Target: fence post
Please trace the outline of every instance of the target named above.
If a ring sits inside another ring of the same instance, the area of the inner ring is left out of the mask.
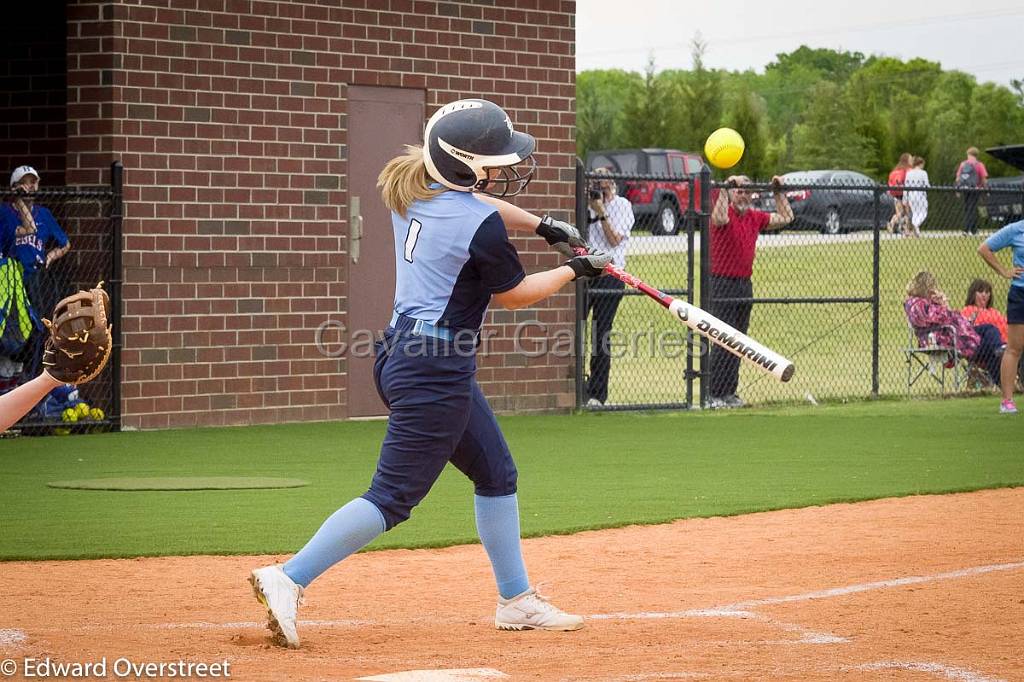
[[[873,192],[873,220],[872,307],[872,398],[879,398],[879,344],[880,322],[880,246],[881,224],[881,189],[876,187]]]
[[[111,409],[113,413],[110,417],[111,424],[114,431],[120,431],[122,415],[121,404],[121,360],[122,338],[121,334],[122,316],[122,288],[123,276],[122,253],[123,190],[124,170],[121,161],[116,161],[111,164],[110,182],[112,195],[110,212],[112,249],[109,287],[112,321],[112,345],[110,361],[111,370]]]
[[[700,229],[700,284],[699,307],[708,312],[712,298],[710,290],[711,246],[710,241],[711,185],[711,170],[705,163],[702,167],[700,174],[700,205],[699,209]],[[702,336],[699,340],[701,350],[699,366],[701,379],[699,395],[701,408],[705,408],[707,401],[710,345],[705,343]],[[709,350],[708,354],[702,351],[705,347]]]
[[[587,315],[586,296],[586,291],[583,280],[578,279],[575,283],[575,329],[574,338],[576,407],[581,408],[585,402],[584,379],[584,333]],[[576,183],[575,222],[584,239],[588,238],[586,221],[587,215],[587,207],[585,189],[586,181],[584,167],[582,162],[577,156],[576,161]]]
[[[689,187],[685,222],[687,234],[686,279],[687,301],[692,304],[694,300],[694,272],[695,228],[698,224],[695,206],[695,192],[694,173],[689,176]],[[693,408],[693,382],[695,375],[693,364],[693,343],[696,337],[692,330],[687,329],[686,362],[685,376],[686,392],[686,408]]]

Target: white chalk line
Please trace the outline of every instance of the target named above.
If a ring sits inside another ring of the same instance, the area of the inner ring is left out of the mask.
[[[0,645],[16,645],[26,640],[27,636],[25,632],[19,629],[0,629]]]
[[[811,592],[750,600],[704,609],[697,609],[673,612],[651,612],[596,614],[589,616],[590,619],[642,619],[665,618],[720,617],[749,617],[753,612],[749,610],[754,607],[827,598],[906,585],[924,583],[979,575],[999,571],[1015,570],[1024,568],[1024,562],[1015,562],[972,567],[943,573],[921,576],[914,576],[852,585]]]
[[[685,671],[683,672],[672,672],[656,673],[636,674],[623,677],[616,679],[622,682],[643,682],[647,680],[666,680],[689,679],[706,679],[712,676],[707,673]]]
[[[594,620],[611,619],[620,620],[643,619],[680,619],[706,617],[751,619],[760,621],[800,636],[793,644],[833,644],[849,642],[849,639],[827,632],[811,630],[800,625],[775,620],[751,610],[757,607],[835,597],[888,588],[974,576],[999,571],[1014,570],[1024,568],[1024,561],[971,567],[932,575],[907,577],[852,585],[798,594],[748,600],[706,609],[696,609],[674,612],[651,612],[595,614],[588,617]]]
[[[883,661],[855,666],[844,670],[870,671],[893,670],[903,670],[927,673],[950,680],[961,682],[1005,682],[1004,678],[997,678],[988,676],[973,670],[931,662],[903,661]]]
[[[942,573],[920,576],[913,576],[851,585],[810,592],[749,600],[708,608],[663,612],[618,612],[588,615],[587,619],[598,620],[682,619],[706,617],[764,619],[763,615],[750,610],[755,607],[834,597],[881,589],[980,575],[993,572],[1015,570],[1024,568],[1024,561],[973,567]],[[246,621],[219,623],[200,621],[197,622],[142,624],[136,626],[160,629],[212,629],[261,628],[266,624],[261,621]],[[309,627],[356,627],[382,624],[377,621],[367,620],[342,619],[338,620],[299,620],[298,625]],[[22,639],[25,635],[18,630],[0,630],[0,642],[4,641],[5,633],[19,633]],[[93,626],[84,629],[102,629],[116,626]],[[462,622],[463,619],[449,619],[445,622]],[[413,619],[408,622],[414,622],[421,619]]]
[[[931,575],[915,576],[857,584],[823,590],[743,601],[716,607],[665,612],[619,612],[587,615],[590,620],[618,620],[716,618],[744,618],[762,621],[767,617],[750,610],[755,607],[834,597],[881,589],[980,575],[993,572],[1024,569],[1024,561],[973,567]],[[248,621],[217,623],[200,621],[180,623],[140,624],[136,626],[160,629],[227,629],[264,628],[265,621]],[[299,620],[298,625],[306,627],[360,627],[382,624],[378,621],[342,619],[338,620]],[[108,629],[116,627],[112,626],[89,626],[81,629]],[[444,622],[462,622],[464,619],[449,619]],[[21,631],[0,629],[0,633]],[[413,619],[408,622],[415,622],[424,619]],[[392,619],[389,623],[398,622]]]
[[[475,669],[421,670],[407,671],[355,678],[360,681],[377,682],[469,682],[475,680],[508,679],[509,675],[492,668],[477,668]]]
[[[754,607],[835,597],[869,591],[980,575],[994,572],[1016,570],[1024,568],[1024,562],[1015,562],[974,567],[942,573],[923,576],[912,576],[810,592],[795,595],[781,596],[750,600],[718,607],[724,610],[742,610]]]
[[[941,678],[958,682],[1007,682],[1002,678],[992,677],[973,670],[934,662],[922,661],[881,661],[853,666],[843,666],[832,668],[813,667],[805,671],[794,669],[789,672],[803,672],[815,674],[845,672],[873,672],[889,670],[902,670],[929,674]],[[707,673],[686,671],[686,672],[643,673],[613,678],[617,682],[644,682],[648,680],[697,679],[706,679],[712,676]],[[747,673],[723,673],[719,671],[713,676],[717,679],[725,677],[747,677]]]

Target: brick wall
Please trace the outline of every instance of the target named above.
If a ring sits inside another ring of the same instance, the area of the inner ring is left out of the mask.
[[[3,17],[5,25],[4,37],[0,44],[0,175],[6,188],[10,172],[14,167],[25,164],[33,165],[42,175],[43,186],[57,186],[65,184],[66,126],[66,87],[65,12],[63,3],[11,3],[5,6]]]
[[[539,138],[539,175],[521,206],[572,218],[574,148],[574,1],[564,0],[514,0],[490,3],[413,0],[345,1],[344,9],[313,2],[225,0],[143,2],[136,5],[76,2],[68,7],[68,183],[107,183],[110,161],[119,157],[126,167],[123,409],[126,424],[147,428],[346,418],[345,361],[322,358],[313,345],[313,330],[325,320],[345,321],[347,208],[346,85],[378,85],[425,89],[429,111],[460,96],[492,98],[508,110],[518,126]],[[493,343],[496,353],[481,360],[480,380],[498,410],[537,410],[568,407],[572,401],[571,358],[527,358],[511,354],[508,340]],[[571,328],[573,299],[569,293],[552,298],[541,311],[491,314],[490,322],[505,336],[519,318],[539,318],[555,330]],[[517,242],[528,272],[558,263],[533,240]]]

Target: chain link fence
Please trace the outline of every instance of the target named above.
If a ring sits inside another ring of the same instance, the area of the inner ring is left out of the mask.
[[[27,195],[16,195],[10,191],[0,192],[0,219],[7,236],[0,259],[0,394],[38,376],[41,370],[41,357],[46,334],[42,319],[50,316],[57,302],[78,290],[91,288],[102,281],[111,298],[114,343],[109,364],[97,378],[78,387],[66,386],[54,390],[12,429],[23,434],[77,433],[120,428],[120,359],[122,166],[114,163],[111,187],[73,187],[51,188]],[[28,221],[14,202],[21,197],[34,219],[34,231],[22,225]]]
[[[883,186],[853,171],[818,171],[783,175],[784,193],[795,219],[778,231],[764,218],[743,220],[740,230],[761,230],[752,254],[744,254],[739,241],[722,238],[722,228],[712,226],[711,213],[724,184],[712,182],[709,173],[669,176],[593,172],[578,168],[577,215],[590,244],[606,249],[609,231],[623,233],[622,220],[609,226],[596,219],[602,207],[639,197],[645,210],[635,212],[628,237],[615,246],[624,269],[668,294],[689,301],[742,329],[746,325],[750,336],[794,361],[797,370],[791,382],[781,383],[744,362],[737,363],[661,311],[657,304],[638,292],[615,290],[604,278],[578,286],[577,404],[590,409],[727,406],[722,400],[740,398],[732,405],[832,401],[879,396],[933,395],[961,391],[995,391],[983,361],[948,360],[944,354],[916,352],[930,340],[913,332],[904,307],[908,283],[920,271],[932,272],[954,311],[965,309],[971,284],[983,279],[991,290],[991,305],[1005,314],[1008,282],[997,277],[976,252],[987,235],[1024,216],[1024,183],[994,183],[988,189],[965,189],[946,186]],[[780,209],[768,183],[748,185],[750,207],[770,214]],[[593,203],[601,184],[613,186],[616,200]]]

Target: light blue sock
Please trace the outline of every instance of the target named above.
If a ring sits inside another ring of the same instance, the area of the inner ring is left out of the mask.
[[[475,496],[475,512],[478,534],[491,562],[500,596],[507,599],[522,593],[529,589],[528,575],[522,558],[520,540],[520,525],[517,496],[513,494],[508,496],[494,497]]]
[[[376,505],[361,497],[352,500],[332,514],[299,552],[283,565],[283,570],[294,582],[305,587],[329,568],[368,544],[385,530],[384,518]]]

